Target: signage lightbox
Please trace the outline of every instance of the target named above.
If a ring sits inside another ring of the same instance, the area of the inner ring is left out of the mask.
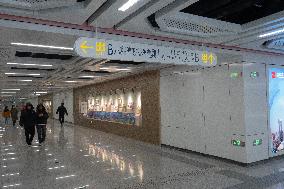
[[[271,146],[272,152],[276,154],[277,153],[284,150],[283,126],[284,116],[284,69],[276,68],[270,68],[269,71],[269,122],[271,134]]]
[[[215,66],[217,63],[217,55],[211,52],[197,51],[188,49],[171,47],[160,46],[154,45],[135,43],[120,41],[109,40],[92,38],[88,38],[82,37],[77,40],[74,47],[75,51],[79,56],[88,58],[92,58],[114,60],[128,61],[141,62],[158,63],[169,64],[192,65],[211,66]]]

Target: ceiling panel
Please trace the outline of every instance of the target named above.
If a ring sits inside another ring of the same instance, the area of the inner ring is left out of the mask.
[[[215,19],[238,24],[243,24],[265,17],[270,15],[284,10],[284,0],[220,0],[216,1],[208,0],[199,0],[199,1],[187,7],[180,12],[182,12],[196,15]]]
[[[94,14],[94,15],[90,17],[89,22],[90,25],[100,27],[107,28],[111,28],[122,21],[126,18],[131,14],[138,10],[151,1],[152,0],[144,0],[138,1],[135,5],[131,7],[127,10],[123,12],[118,10],[121,6],[127,2],[129,0],[119,0],[117,1],[109,0],[106,4],[103,11],[99,12],[99,14]]]

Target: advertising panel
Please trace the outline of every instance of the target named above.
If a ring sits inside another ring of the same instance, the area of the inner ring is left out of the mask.
[[[271,134],[271,144],[272,153],[275,154],[279,153],[279,152],[284,150],[283,132],[284,110],[284,69],[276,68],[270,68],[269,71],[269,103],[269,119]]]

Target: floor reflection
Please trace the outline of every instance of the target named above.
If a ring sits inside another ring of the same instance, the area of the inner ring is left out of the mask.
[[[107,161],[111,167],[110,169],[106,169],[107,171],[112,170],[118,170],[124,173],[126,172],[132,177],[139,177],[142,182],[143,179],[144,170],[143,172],[143,166],[142,162],[138,161],[139,162],[135,162],[129,159],[124,157],[117,154],[113,151],[108,150],[108,148],[106,148],[100,147],[94,144],[90,144],[89,147],[89,154],[106,163]]]

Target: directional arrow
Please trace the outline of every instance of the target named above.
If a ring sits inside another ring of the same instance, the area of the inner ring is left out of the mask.
[[[80,47],[85,54],[87,54],[87,49],[92,49],[95,47],[93,46],[89,46],[87,45],[87,41],[83,41],[83,42],[80,46]]]

